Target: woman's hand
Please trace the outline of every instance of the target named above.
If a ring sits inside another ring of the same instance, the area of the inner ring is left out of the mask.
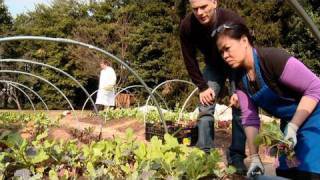
[[[230,98],[229,102],[230,106],[232,106],[236,108],[240,108],[240,105],[237,94],[236,93],[232,94],[232,96]]]
[[[317,105],[318,103],[318,101],[317,101],[312,98],[308,96],[302,96],[295,113],[293,117],[286,127],[284,133],[286,141],[287,140],[292,140],[292,146],[294,147],[297,143],[297,139],[296,135],[299,128],[312,113]]]
[[[248,177],[251,177],[255,175],[253,174],[257,171],[258,172],[260,171],[263,175],[264,173],[264,167],[258,154],[254,154],[250,156],[251,161],[247,174]]]
[[[202,92],[201,91],[199,95],[200,103],[203,105],[208,105],[206,106],[213,104],[213,103],[215,99],[215,94],[213,90],[209,87],[209,88]]]
[[[297,143],[297,131],[299,127],[295,124],[291,122],[289,122],[286,127],[284,133],[284,139],[287,140],[291,140],[292,144],[291,143],[292,148],[293,146],[294,148]]]

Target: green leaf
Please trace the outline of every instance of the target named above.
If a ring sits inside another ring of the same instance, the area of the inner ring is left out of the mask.
[[[86,166],[87,170],[88,171],[91,178],[95,178],[96,177],[96,173],[93,165],[91,162],[88,162]]]
[[[145,159],[147,153],[146,146],[144,143],[141,143],[135,151],[134,149],[134,153],[137,157],[137,160],[141,160]]]
[[[236,172],[236,168],[232,166],[228,166],[225,170],[225,172],[229,175],[231,175],[235,173]]]
[[[45,138],[48,137],[48,133],[49,132],[45,131],[44,132],[38,135],[37,134],[36,141],[40,141]]]
[[[49,159],[49,157],[46,152],[42,149],[40,150],[39,150],[35,156],[31,156],[31,162],[34,164],[36,164],[44,161],[48,159]]]
[[[179,144],[176,138],[172,136],[171,135],[166,133],[164,136],[165,143],[166,147],[169,147],[167,148],[171,149],[175,148],[179,146]]]
[[[159,137],[155,136],[153,138],[152,136],[150,143],[148,147],[148,152],[147,157],[152,160],[153,159],[162,159],[163,155],[163,152],[161,150],[162,145],[162,141],[157,138]]]
[[[272,143],[272,141],[270,137],[268,136],[264,136],[264,143],[265,145],[270,146]]]
[[[5,141],[8,146],[13,147],[17,146],[18,147],[22,145],[20,144],[22,144],[24,140],[20,135],[20,134],[16,132],[17,133],[11,133],[7,135],[7,140]]]
[[[134,139],[134,133],[133,129],[129,128],[127,129],[126,130],[126,141],[127,139],[128,143],[130,143],[134,142],[135,137]]]
[[[261,135],[257,135],[254,141],[255,144],[259,146],[259,145],[263,144],[263,137]]]
[[[164,161],[169,165],[174,165],[174,161],[176,160],[176,153],[174,152],[168,152],[164,154]]]
[[[59,180],[58,175],[54,170],[50,170],[49,173],[49,179],[52,180]]]

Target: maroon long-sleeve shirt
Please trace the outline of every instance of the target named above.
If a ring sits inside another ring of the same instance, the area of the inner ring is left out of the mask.
[[[207,66],[211,66],[216,70],[223,75],[226,75],[229,69],[222,59],[215,42],[211,36],[212,31],[221,25],[228,22],[244,23],[244,20],[238,15],[234,12],[226,9],[217,8],[217,13],[216,20],[214,26],[210,27],[206,27],[199,23],[193,13],[188,14],[181,22],[180,27],[180,40],[182,52],[184,59],[185,65],[192,81],[196,84],[200,91],[205,91],[208,87],[207,82],[208,81],[204,79],[200,69],[197,57],[197,49],[204,55],[204,59]]]

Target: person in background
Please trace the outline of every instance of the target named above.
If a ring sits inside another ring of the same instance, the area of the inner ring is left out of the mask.
[[[228,23],[219,26],[214,33],[218,48],[226,63],[232,68],[237,70],[237,100],[232,103],[239,105],[242,113],[242,119],[246,134],[251,158],[251,163],[248,171],[248,175],[256,168],[264,169],[258,154],[258,147],[254,144],[254,140],[259,131],[260,121],[257,109],[259,107],[274,116],[281,119],[280,128],[284,133],[284,140],[290,140],[296,156],[298,163],[296,167],[290,167],[286,160],[286,156],[279,156],[280,165],[276,170],[277,175],[292,179],[320,179],[320,108],[319,104],[320,94],[320,79],[300,61],[282,49],[276,48],[255,48],[249,30],[245,25],[237,23]]]
[[[110,63],[106,60],[101,60],[100,63],[101,70],[100,72],[99,87],[96,100],[96,104],[98,105],[98,110],[102,110],[107,107],[114,107],[115,105],[115,91],[114,87],[116,83],[116,74],[114,70],[110,65]]]
[[[214,138],[214,114],[217,96],[223,87],[230,68],[226,65],[220,55],[215,43],[211,37],[211,32],[220,25],[229,21],[244,23],[244,20],[237,14],[229,10],[217,7],[218,3],[217,0],[189,0],[192,10],[180,23],[180,42],[185,65],[189,75],[194,84],[199,88],[199,99],[200,99],[198,123],[198,140],[196,146],[208,153],[214,146],[213,142]],[[236,167],[238,174],[246,174],[246,167],[243,161],[245,157],[245,135],[241,124],[240,115],[240,111],[233,109],[232,132],[232,141],[228,153],[227,151],[228,164]],[[204,55],[205,67],[202,73],[200,69],[196,51],[200,51]]]

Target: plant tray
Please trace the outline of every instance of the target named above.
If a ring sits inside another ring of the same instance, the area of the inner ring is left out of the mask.
[[[179,143],[182,143],[184,138],[188,138],[190,141],[190,145],[192,146],[196,144],[198,136],[198,130],[196,126],[197,125],[190,125],[186,126],[186,125],[172,123],[170,120],[170,122],[166,122],[168,133],[176,137]],[[151,123],[147,122],[145,128],[145,138],[148,142],[153,136],[157,136],[158,138],[163,140],[164,138],[165,131],[162,123]]]

